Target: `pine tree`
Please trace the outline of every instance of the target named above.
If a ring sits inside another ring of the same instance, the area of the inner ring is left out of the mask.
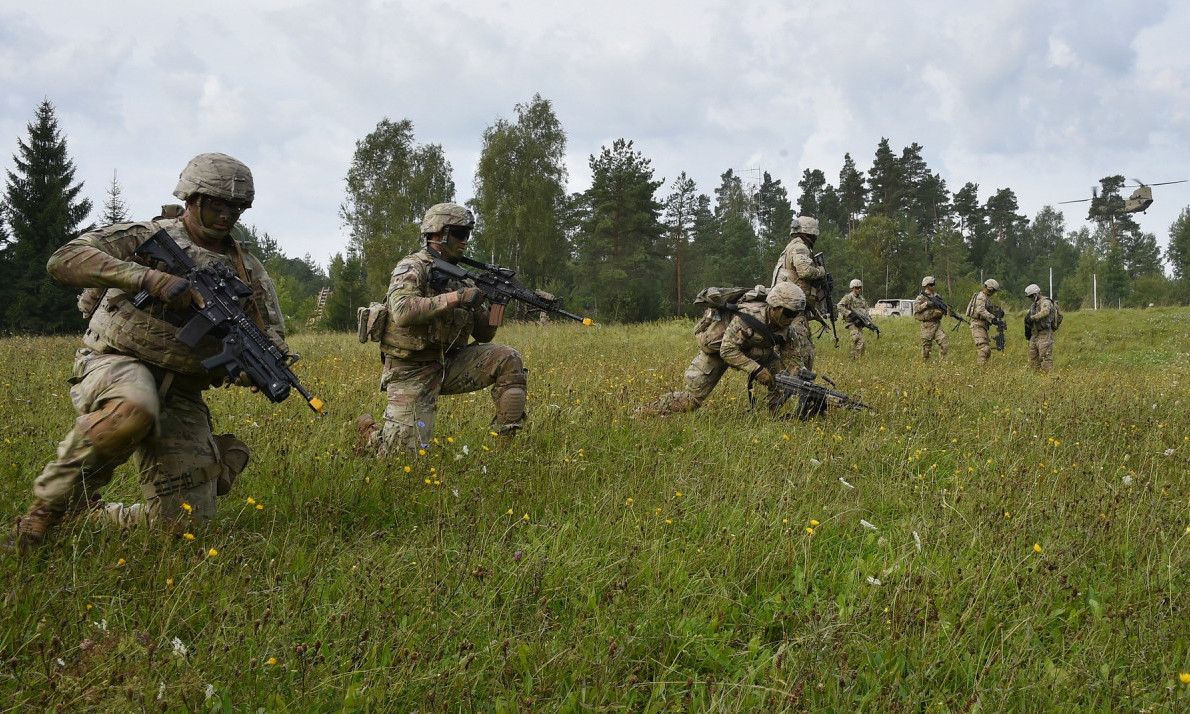
[[[842,210],[845,214],[847,219],[846,234],[850,234],[864,211],[867,192],[863,174],[857,170],[855,163],[850,154],[846,152],[839,178],[839,198]]]
[[[1165,255],[1170,262],[1174,277],[1183,281],[1190,281],[1190,207],[1184,207],[1174,222],[1169,228],[1169,243]]]
[[[78,198],[84,186],[73,184],[75,168],[67,153],[67,144],[59,129],[53,105],[44,99],[37,109],[35,122],[28,124],[28,141],[18,140],[18,154],[13,156],[16,172],[8,171],[5,199],[7,206],[6,217],[10,232],[0,257],[0,333],[15,332],[56,333],[82,330],[84,322],[76,307],[77,289],[55,282],[44,269],[50,256],[58,247],[79,235],[78,227],[92,210],[91,200]]]
[[[111,225],[119,223],[129,222],[129,213],[127,205],[122,196],[122,190],[117,179],[117,172],[113,169],[113,177],[108,189],[103,211],[100,217],[101,225]]]
[[[681,315],[688,302],[686,292],[690,291],[689,285],[683,282],[684,261],[688,261],[689,247],[693,237],[698,198],[696,183],[683,171],[672,184],[672,192],[664,201],[664,218],[663,223],[668,236],[671,258],[674,264],[675,286],[675,314]],[[687,272],[690,265],[685,265]]]

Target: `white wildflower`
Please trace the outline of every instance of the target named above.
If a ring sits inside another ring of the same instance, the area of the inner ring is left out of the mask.
[[[215,688],[213,684],[207,684],[205,689],[204,696],[204,700],[209,700],[215,696]]]
[[[1133,478],[1132,478],[1131,474],[1125,474],[1121,480],[1124,486],[1131,486],[1133,482]]]
[[[171,641],[173,654],[179,657],[185,657],[188,651],[186,645],[177,636]]]
[[[63,667],[66,665],[65,661],[61,658],[57,658],[56,661],[58,665]]]
[[[160,701],[163,697],[165,692],[166,686],[164,682],[161,682],[157,694],[156,699]]]
[[[913,531],[912,534],[918,551],[922,551],[922,544],[921,539],[917,531]]]
[[[841,484],[848,488],[852,489],[856,488],[855,487],[844,479],[840,477],[839,479],[838,479]]]
[[[870,530],[877,530],[877,526],[861,518],[860,522],[861,526],[862,526]]]
[[[868,576],[867,581],[870,585],[877,586],[881,586],[882,582],[878,579],[872,576]]]
[[[1168,457],[1169,456],[1173,455],[1175,451],[1174,449],[1170,448],[1171,449],[1167,449],[1164,451],[1164,455]]]
[[[468,445],[464,444],[462,448],[462,451],[464,455],[469,455],[470,451]]]

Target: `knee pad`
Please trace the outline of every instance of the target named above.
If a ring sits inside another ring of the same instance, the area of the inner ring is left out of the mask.
[[[133,402],[124,400],[113,400],[106,403],[97,411],[84,416],[79,420],[83,431],[87,435],[96,454],[106,458],[125,458],[130,455],[137,445],[152,432],[154,424],[153,416],[147,411]]]
[[[228,494],[239,475],[246,467],[250,459],[250,451],[246,444],[230,433],[212,436],[217,448],[220,465],[220,470],[217,480],[216,495],[221,496]]]
[[[497,377],[492,392],[496,410],[496,421],[498,425],[512,427],[519,427],[525,415],[527,373],[522,369],[512,373]]]

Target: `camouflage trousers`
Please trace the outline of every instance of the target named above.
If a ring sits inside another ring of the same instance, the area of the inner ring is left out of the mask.
[[[928,360],[930,356],[932,344],[936,342],[938,347],[939,356],[941,361],[945,362],[947,357],[948,347],[948,337],[946,331],[943,327],[941,321],[931,321],[922,321],[921,332],[922,356],[923,360]]]
[[[970,328],[977,354],[977,364],[982,365],[986,363],[990,357],[992,349],[990,339],[988,333],[987,324],[973,319]]]
[[[367,445],[383,455],[401,451],[414,453],[432,442],[436,419],[439,395],[468,393],[490,386],[496,414],[493,420],[498,432],[510,435],[522,426],[525,415],[524,409],[527,377],[519,352],[508,346],[492,344],[472,344],[447,354],[443,361],[409,362],[386,356],[380,388],[388,394],[382,429],[372,432]]]
[[[793,321],[789,331],[792,341],[791,350],[800,364],[806,369],[812,370],[816,355],[816,347],[812,335],[809,321],[804,312]]]
[[[856,360],[864,354],[865,345],[862,328],[852,323],[848,323],[846,327],[850,334],[852,346],[851,347],[851,357]]]
[[[84,349],[78,351],[72,378],[71,399],[80,416],[74,426],[58,446],[56,459],[47,464],[32,485],[35,497],[45,502],[47,510],[62,513],[78,512],[99,496],[99,490],[109,483],[117,467],[132,457],[145,502],[131,505],[108,503],[97,513],[98,519],[126,527],[159,523],[184,529],[190,522],[208,520],[216,514],[216,496],[226,492],[248,462],[248,447],[231,435],[213,435],[210,414],[202,398],[201,385],[209,385],[209,381],[178,375],[162,397],[158,378],[166,373],[128,355],[96,354]],[[96,447],[91,438],[111,414],[127,402],[152,418],[148,433],[119,453]]]
[[[667,393],[645,407],[641,411],[663,415],[667,414],[691,411],[699,408],[722,378],[729,366],[718,354],[710,354],[700,351],[687,368],[684,377],[686,386],[683,390]],[[775,374],[785,368],[779,356],[771,349],[750,350],[747,355]]]
[[[1049,330],[1039,330],[1035,328],[1029,341],[1028,356],[1030,365],[1043,371],[1050,371],[1052,367],[1053,332]]]

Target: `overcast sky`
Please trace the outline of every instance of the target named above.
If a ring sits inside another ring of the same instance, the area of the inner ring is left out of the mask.
[[[8,168],[41,99],[52,101],[75,164],[98,217],[114,170],[135,219],[150,219],[171,197],[178,173],[194,154],[217,150],[249,164],[256,179],[257,202],[242,220],[272,234],[290,256],[309,254],[321,264],[347,244],[338,212],[354,147],[383,117],[413,121],[417,143],[441,145],[454,168],[459,201],[468,200],[483,130],[538,92],[551,103],[568,136],[569,192],[589,187],[588,157],[618,138],[631,139],[667,184],[684,170],[710,195],[725,169],[769,171],[796,198],[802,170],[820,168],[834,185],[846,151],[865,172],[882,136],[896,151],[918,141],[929,165],[956,192],[967,180],[979,183],[981,201],[1000,188],[1012,188],[1030,219],[1044,205],[1087,196],[1100,177],[1113,174],[1155,182],[1190,178],[1190,48],[1190,2],[917,1],[913,3],[777,0],[604,0],[597,2],[470,0],[250,0],[201,2],[42,0],[0,7],[0,164]],[[1154,188],[1156,203],[1138,222],[1165,246],[1169,226],[1190,200],[1190,183]],[[1082,226],[1087,204],[1064,207],[1068,230]]]

